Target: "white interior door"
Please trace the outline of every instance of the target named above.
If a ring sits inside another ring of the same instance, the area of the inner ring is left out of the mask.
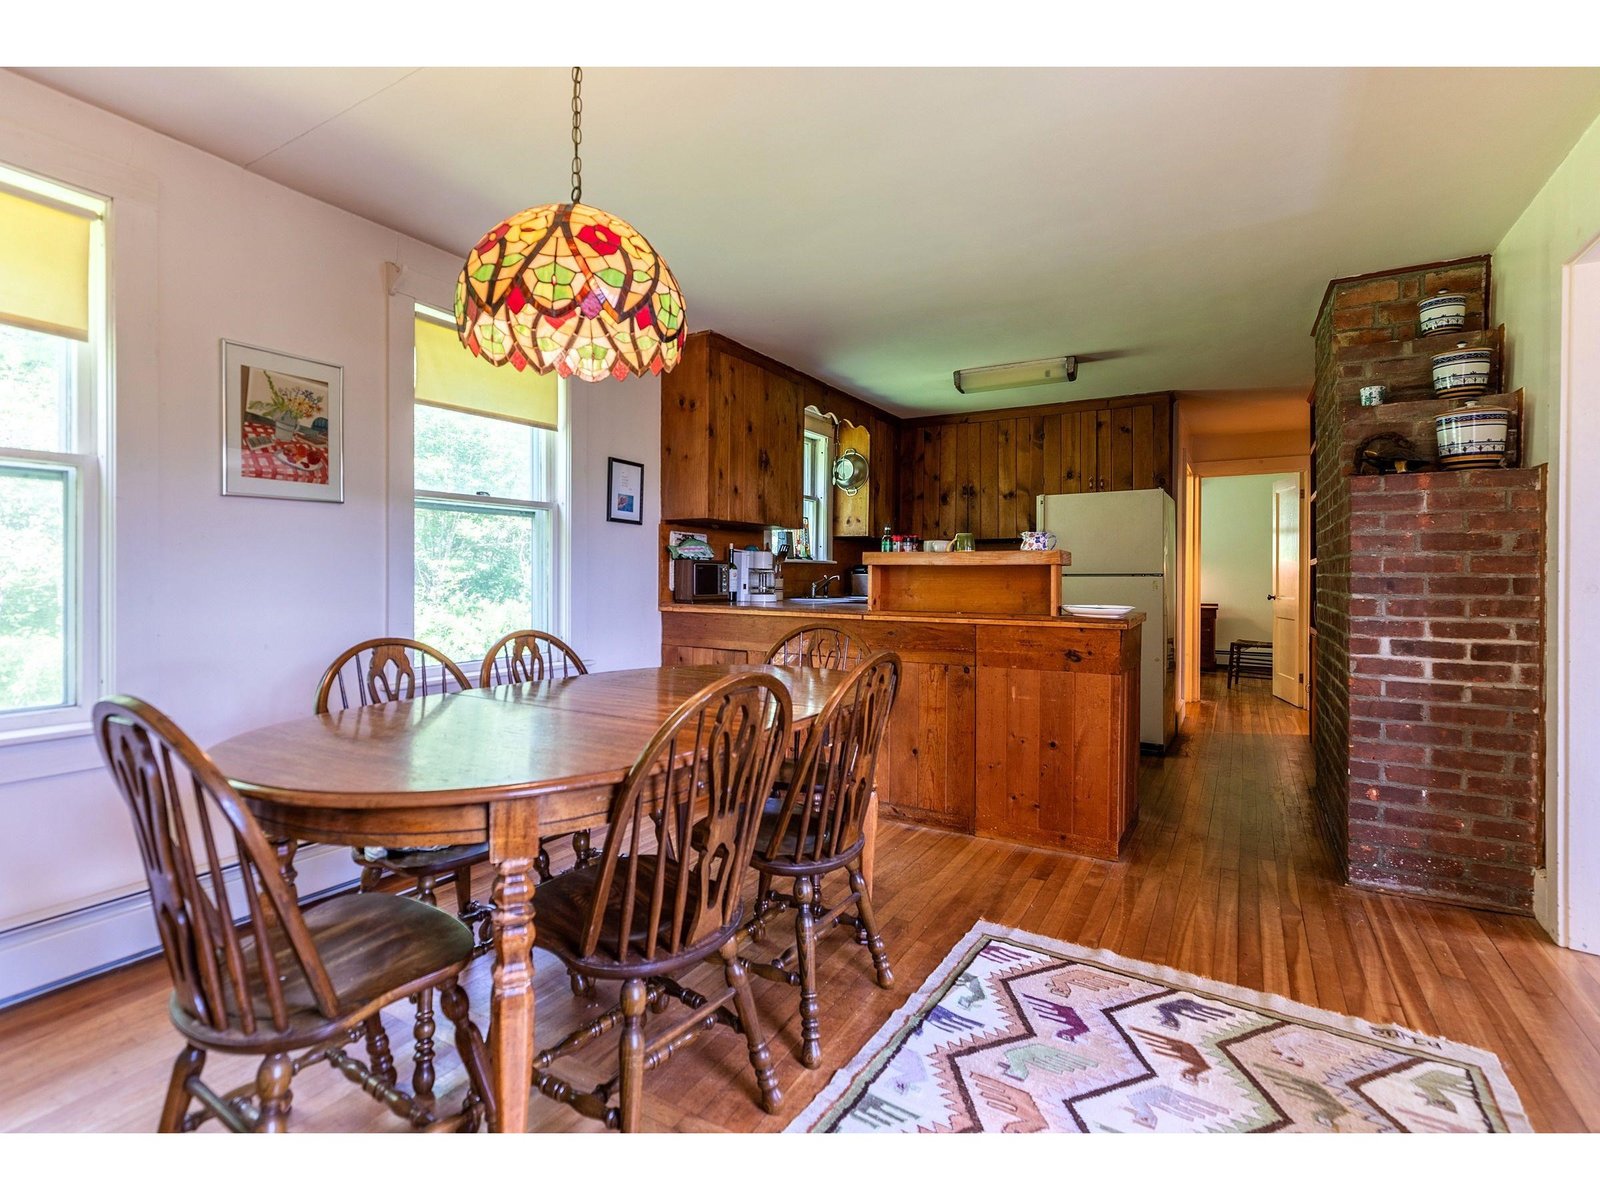
[[[1272,589],[1269,597],[1272,603],[1273,695],[1300,708],[1303,704],[1300,662],[1300,488],[1298,478],[1276,482],[1273,492],[1273,526]]]

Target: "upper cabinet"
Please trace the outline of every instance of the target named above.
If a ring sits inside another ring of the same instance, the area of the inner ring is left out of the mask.
[[[960,415],[903,425],[900,438],[899,527],[929,539],[969,531],[978,539],[1011,539],[1034,526],[1036,496],[1047,494],[1162,488],[1172,492],[1172,396],[1168,392],[1103,400]]]
[[[662,377],[662,513],[666,521],[710,521],[757,526],[797,527],[801,524],[803,428],[801,383],[787,368],[712,332],[689,335],[678,367]]]

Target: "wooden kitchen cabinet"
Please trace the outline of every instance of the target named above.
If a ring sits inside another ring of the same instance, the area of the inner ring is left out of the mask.
[[[803,431],[801,384],[787,368],[715,333],[690,334],[680,363],[661,382],[662,502],[663,520],[720,522],[735,525],[797,527],[801,524]]]
[[[1012,539],[1034,526],[1036,497],[1051,494],[1172,487],[1172,395],[1160,393],[1105,400],[936,418],[902,425],[899,456],[901,467],[897,527],[928,539],[968,531],[980,540]]]

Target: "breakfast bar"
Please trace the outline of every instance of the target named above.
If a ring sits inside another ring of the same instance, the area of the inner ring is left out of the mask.
[[[872,576],[866,604],[796,599],[761,605],[662,604],[663,664],[760,663],[773,645],[805,625],[822,622],[844,628],[875,650],[894,650],[905,666],[877,780],[883,815],[966,833],[1115,860],[1136,823],[1140,644],[1144,613],[1107,618],[1052,615],[1049,580],[1058,582],[1064,551],[999,553],[869,554],[862,558]],[[1024,612],[984,611],[1018,606],[1018,596],[1027,599]]]

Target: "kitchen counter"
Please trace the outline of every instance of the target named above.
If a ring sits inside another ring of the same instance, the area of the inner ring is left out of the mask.
[[[663,663],[761,662],[775,644],[803,625],[824,621],[850,630],[874,650],[894,650],[902,660],[901,683],[876,779],[884,815],[961,832],[1115,859],[1137,820],[1139,672],[1143,612],[1116,618],[870,611],[862,604],[815,604],[793,599],[764,605],[661,604]]]
[[[905,614],[870,610],[864,598],[857,602],[840,603],[837,597],[823,604],[796,596],[772,603],[756,604],[665,603],[658,606],[661,612],[710,613],[753,615],[781,614],[786,616],[806,615],[818,620],[831,620],[835,618],[881,621],[913,620],[933,622],[998,625],[1037,625],[1050,627],[1115,628],[1128,629],[1142,624],[1147,619],[1143,611],[1135,611],[1122,617],[1098,618],[1071,616],[1008,616],[954,612]]]

